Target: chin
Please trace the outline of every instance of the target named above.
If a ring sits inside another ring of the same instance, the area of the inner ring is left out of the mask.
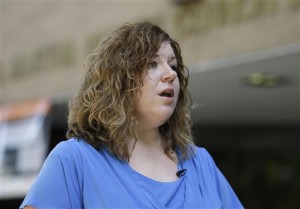
[[[162,113],[157,115],[157,119],[163,122],[161,123],[163,124],[168,121],[171,117],[173,115],[174,111],[166,111]]]

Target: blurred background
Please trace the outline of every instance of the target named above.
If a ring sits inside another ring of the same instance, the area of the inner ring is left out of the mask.
[[[88,53],[108,34],[117,27],[126,22],[147,20],[158,24],[180,43],[185,64],[190,70],[190,81],[189,86],[195,105],[192,110],[194,139],[197,145],[206,147],[232,186],[246,208],[266,209],[290,209],[299,208],[300,182],[300,113],[299,109],[300,97],[299,87],[300,67],[300,0],[111,0],[26,0],[0,0],[0,208],[17,208],[21,202],[50,150],[59,142],[65,139],[66,124],[68,109],[68,100],[73,97],[83,76],[83,62]]]

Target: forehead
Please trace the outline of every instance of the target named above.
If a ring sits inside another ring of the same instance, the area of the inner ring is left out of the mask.
[[[175,58],[175,54],[173,48],[172,48],[170,43],[166,41],[162,43],[156,54],[156,56],[164,57],[168,59],[173,59]]]

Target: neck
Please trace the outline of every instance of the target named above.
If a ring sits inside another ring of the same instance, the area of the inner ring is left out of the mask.
[[[160,146],[161,144],[161,136],[158,128],[152,129],[144,129],[140,128],[139,130],[138,128],[138,143],[143,144],[146,146],[153,147]]]
[[[139,129],[138,135],[138,139],[136,143],[132,148],[131,157],[130,155],[129,163],[132,168],[138,172],[150,178],[160,181],[171,181],[177,179],[176,173],[177,171],[177,158],[176,153],[173,153],[174,159],[171,159],[164,151],[161,145],[161,141],[162,139],[158,129],[144,130],[146,129]]]
[[[130,145],[129,145],[131,152],[136,151],[136,149],[141,150],[143,150],[143,152],[151,152],[156,151],[154,152],[161,151],[161,137],[158,129],[141,129],[139,126],[138,128],[138,138],[136,142],[133,140],[130,141]]]

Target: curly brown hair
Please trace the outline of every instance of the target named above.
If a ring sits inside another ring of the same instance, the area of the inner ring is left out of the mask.
[[[180,150],[182,159],[187,159],[190,155],[191,145],[193,145],[191,130],[191,121],[189,109],[191,104],[191,98],[187,89],[189,73],[182,60],[180,45],[175,41],[164,31],[160,27],[148,22],[139,22],[141,23],[126,24],[117,29],[98,46],[93,53],[89,55],[85,67],[87,71],[82,85],[76,97],[70,103],[68,122],[67,138],[76,137],[85,140],[90,144],[96,148],[104,146],[108,148],[117,158],[129,161],[130,156],[129,143],[130,139],[138,140],[137,130],[135,128],[137,122],[134,117],[135,105],[135,96],[143,85],[142,80],[142,73],[148,68],[149,64],[154,58],[162,43],[166,41],[169,42],[175,54],[177,61],[177,75],[180,82],[180,90],[177,105],[173,114],[169,120],[158,128],[163,139],[162,144],[165,153],[171,158],[172,154],[176,149]]]

